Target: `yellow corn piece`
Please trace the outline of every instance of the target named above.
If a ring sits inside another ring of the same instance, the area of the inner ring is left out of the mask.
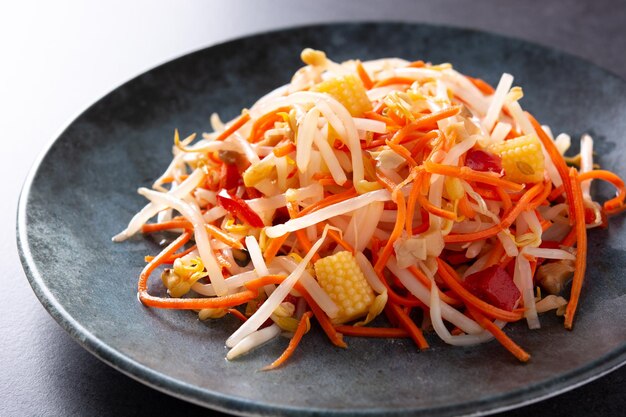
[[[544,156],[542,152],[541,144],[537,137],[533,135],[527,135],[492,145],[491,150],[502,158],[502,164],[505,174],[505,178],[511,181],[519,183],[533,183],[542,181],[544,177]]]
[[[339,313],[332,321],[336,324],[344,323],[367,315],[375,298],[373,290],[370,286],[352,254],[346,250],[330,256],[328,256],[317,261],[314,266],[318,282],[324,290],[339,307]]]
[[[357,76],[351,74],[324,81],[314,86],[310,91],[326,93],[330,95],[341,103],[350,113],[354,117],[360,117],[365,112],[372,110],[372,105],[366,94],[366,90],[361,81]]]

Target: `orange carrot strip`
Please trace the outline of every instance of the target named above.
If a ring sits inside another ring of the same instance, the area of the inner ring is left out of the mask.
[[[394,76],[392,77],[386,78],[375,83],[374,82],[373,88],[381,87],[390,85],[399,84],[412,84],[416,81],[415,80],[405,77],[398,77]]]
[[[483,80],[479,78],[469,77],[471,76],[466,76],[467,79],[475,86],[485,95],[492,95],[495,93],[495,89],[489,84]]]
[[[469,309],[470,313],[479,324],[488,331],[493,334],[494,337],[521,362],[526,362],[530,359],[530,355],[525,351],[511,339],[497,326],[490,320],[488,319],[476,309],[470,306]]]
[[[462,215],[467,218],[474,218],[476,214],[474,210],[470,205],[469,198],[468,200],[467,195],[464,194],[462,198],[459,200],[459,204],[458,207]]]
[[[437,258],[437,262],[439,266],[437,273],[449,288],[457,294],[466,305],[474,307],[490,317],[509,322],[517,321],[523,318],[523,314],[509,311],[498,308],[478,298],[463,287],[455,271],[445,262],[441,258]]]
[[[416,182],[413,188],[418,190],[416,193],[416,198],[418,203],[427,211],[431,214],[440,217],[455,221],[457,217],[456,213],[449,211],[443,209],[432,204],[426,196],[419,191],[424,181],[426,177],[422,174]],[[413,191],[411,189],[411,194]]]
[[[461,167],[437,164],[429,161],[425,161],[424,166],[425,170],[430,173],[461,178],[466,180],[479,182],[514,191],[520,191],[524,189],[524,185],[500,178],[497,174],[490,172],[475,171],[466,166]]]
[[[407,68],[420,68],[425,66],[425,65],[424,61],[420,60],[419,60],[411,62],[407,66]]]
[[[290,142],[285,145],[283,145],[279,147],[275,147],[272,151],[276,157],[283,157],[295,151],[296,151],[296,147],[294,143]]]
[[[393,250],[393,244],[401,235],[404,228],[406,217],[406,208],[405,199],[403,193],[400,191],[396,193],[392,192],[392,198],[395,193],[395,197],[397,205],[397,218],[392,232],[382,252],[379,256],[379,258],[373,268],[380,274],[384,268]],[[378,179],[388,185],[392,182],[377,171],[376,174]]]
[[[404,128],[399,130],[394,136],[391,141],[395,143],[399,143],[405,135],[413,131],[421,128],[435,123],[441,120],[455,115],[459,113],[462,107],[457,105],[441,110],[437,112],[428,114],[421,117],[417,119],[409,124]]]
[[[560,196],[564,193],[564,189],[563,185],[560,186],[552,190],[551,194],[549,195],[548,200],[551,201],[555,200],[556,198]]]
[[[603,205],[604,209],[610,214],[614,211],[619,211],[624,205],[624,201],[626,197],[626,191],[624,181],[618,176],[612,172],[604,170],[593,170],[578,175],[578,181],[580,182],[591,179],[595,179],[607,181],[616,187],[617,191],[616,197],[607,201]]]
[[[545,187],[540,183],[536,183],[531,189],[526,192],[517,205],[514,206],[505,216],[500,223],[493,226],[487,229],[477,232],[461,234],[450,234],[444,237],[444,241],[447,243],[469,242],[488,238],[494,236],[501,231],[508,228],[515,220],[519,216],[521,212],[530,208],[534,208],[531,203],[532,200],[543,191],[550,191],[550,187]]]
[[[327,233],[328,233],[328,236],[332,238],[338,245],[342,247],[346,250],[353,253],[354,255],[355,251],[354,248],[347,242],[343,239],[341,237],[338,232],[334,231],[336,230],[329,229]],[[322,222],[317,224],[317,228],[320,233],[323,231],[324,225],[327,223],[323,222]]]
[[[310,312],[306,312],[301,318],[299,322],[296,330],[287,347],[283,353],[273,362],[269,365],[263,368],[264,371],[276,369],[278,367],[284,364],[292,355],[297,347],[303,336],[308,330],[310,327],[310,318],[313,314]]]
[[[167,263],[168,264],[173,263],[175,259],[179,258],[186,255],[191,252],[197,249],[197,245],[193,245],[193,246],[181,252],[176,253],[171,255],[168,257],[163,259],[163,263]],[[146,261],[144,262],[150,262],[156,257],[154,256],[145,256],[144,260]]]
[[[394,126],[395,124],[394,120],[388,117],[379,114],[373,111],[369,111],[364,113],[365,118],[384,122],[388,126]]]
[[[570,181],[569,179],[568,168],[562,156],[556,147],[554,142],[545,132],[541,126],[537,121],[530,113],[526,112],[526,115],[536,131],[539,138],[555,166],[563,183],[569,212],[570,225],[572,225],[574,217],[573,208],[573,193]]]
[[[258,291],[245,291],[220,297],[202,298],[163,298],[152,296],[147,292],[147,283],[150,275],[163,261],[186,243],[191,237],[191,232],[185,232],[169,245],[150,262],[144,268],[140,275],[138,283],[138,292],[140,301],[146,306],[170,309],[188,309],[223,308],[230,307],[242,304],[253,299],[258,295]]]
[[[416,266],[412,265],[407,268],[411,274],[419,280],[424,286],[430,290],[432,287],[432,281],[426,277]],[[457,306],[462,304],[460,300],[440,291],[440,296],[441,300],[450,305]]]
[[[230,308],[226,310],[228,313],[236,317],[243,322],[247,321],[247,317],[238,310],[233,308]]]
[[[401,327],[404,328],[409,335],[417,345],[420,350],[424,350],[429,347],[428,343],[424,337],[422,332],[420,328],[415,324],[405,312],[404,310],[397,305],[392,303],[387,303],[387,307],[396,317]]]
[[[308,252],[313,246],[306,234],[305,230],[301,229],[294,232],[299,243],[305,252]],[[299,217],[298,209],[297,205],[293,202],[287,202],[286,206],[288,210],[290,217],[293,218]],[[320,259],[319,254],[315,253],[312,260],[316,261]]]
[[[267,247],[264,253],[265,262],[268,264],[272,261],[289,236],[291,232],[288,232],[283,235],[279,237],[272,239],[270,243]]]
[[[359,326],[339,325],[334,328],[346,336],[358,337],[381,338],[409,338],[410,336],[406,330],[401,328],[392,328],[370,327]]]
[[[566,308],[564,326],[568,329],[572,329],[574,317],[579,300],[586,269],[587,239],[582,191],[580,185],[580,180],[575,168],[570,168],[570,183],[573,193],[574,212],[575,220],[574,227],[576,231],[576,245],[577,245],[574,276],[572,283],[570,298]]]
[[[234,122],[225,130],[218,135],[215,139],[217,141],[225,140],[227,138],[242,127],[242,126],[250,120],[250,114],[246,111]]]
[[[188,221],[174,220],[170,220],[172,221],[167,221],[159,223],[151,224],[146,224],[142,226],[142,233],[151,233],[159,231],[169,230],[174,229],[181,229],[192,230],[193,228],[192,224]]]
[[[415,167],[417,165],[416,161],[412,158],[411,153],[404,147],[398,144],[396,144],[388,140],[384,141],[390,148],[392,150],[399,155],[405,159],[411,168]]]
[[[207,231],[212,237],[229,246],[236,249],[243,249],[244,247],[242,243],[238,240],[230,235],[219,228],[211,224],[204,224]]]
[[[357,61],[356,65],[357,73],[359,76],[364,86],[367,90],[371,89],[373,87],[374,83],[369,76],[369,75],[363,66],[361,62],[362,61]]]
[[[323,199],[303,209],[294,215],[296,217],[300,217],[304,215],[318,210],[331,205],[344,201],[353,197],[357,194],[355,189],[352,186],[351,188],[341,193],[330,196]]]
[[[248,141],[253,143],[256,142],[259,135],[261,131],[267,130],[269,124],[273,125],[277,121],[283,121],[282,117],[277,115],[277,113],[282,112],[288,112],[291,108],[288,106],[283,106],[259,117],[253,124],[251,128],[250,133],[248,137]]]

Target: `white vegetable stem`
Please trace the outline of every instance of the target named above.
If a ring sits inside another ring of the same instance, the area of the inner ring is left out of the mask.
[[[281,333],[280,327],[273,323],[272,325],[260,330],[254,332],[244,338],[229,350],[226,357],[228,360],[232,360],[244,354],[276,337]]]
[[[252,316],[235,331],[226,341],[226,346],[233,347],[245,337],[255,331],[265,322],[293,288],[295,284],[300,278],[310,260],[319,249],[326,237],[328,227],[326,227],[321,237],[312,247],[299,265],[276,289],[271,295]]]
[[[127,228],[117,235],[112,238],[113,241],[118,242],[124,241],[139,231],[144,224],[151,218],[161,211],[168,208],[167,204],[161,204],[154,202],[150,202],[131,219]],[[205,176],[201,169],[196,169],[191,175],[177,187],[169,192],[167,194],[177,198],[183,198],[190,194],[199,184]]]
[[[205,227],[205,221],[200,212],[192,206],[181,199],[174,196],[168,193],[162,193],[144,188],[140,188],[138,193],[149,199],[153,202],[169,208],[173,208],[182,214],[186,219],[192,223],[194,230],[194,236],[200,257],[209,275],[210,280],[217,295],[222,296],[228,294],[228,288],[224,281],[220,266],[218,265],[211,246],[207,231]]]
[[[324,208],[298,218],[292,219],[283,224],[265,228],[266,235],[271,238],[279,237],[288,232],[292,232],[298,230],[314,225],[322,221],[353,211],[377,201],[383,202],[391,200],[391,194],[386,190],[376,190]]]

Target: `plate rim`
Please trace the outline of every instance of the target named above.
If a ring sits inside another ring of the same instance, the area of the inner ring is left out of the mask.
[[[420,27],[459,30],[523,42],[534,47],[550,50],[596,68],[622,82],[626,80],[614,72],[587,59],[546,44],[475,28],[448,24],[437,24],[396,19],[376,21],[364,20],[310,23],[290,25],[274,29],[257,31],[202,46],[176,55],[142,71],[117,85],[69,118],[44,146],[30,167],[21,189],[17,203],[16,237],[18,253],[24,274],[40,303],[62,328],[82,347],[101,361],[127,376],[158,391],[197,405],[227,413],[255,416],[261,415],[334,416],[390,415],[394,416],[425,415],[454,416],[482,416],[519,408],[551,398],[575,389],[604,376],[626,364],[626,343],[591,362],[556,377],[503,394],[488,400],[476,400],[452,405],[426,408],[371,409],[330,409],[268,404],[201,388],[157,371],[136,361],[107,345],[81,325],[79,321],[70,315],[45,284],[44,280],[32,256],[28,242],[27,219],[28,201],[35,178],[51,149],[70,127],[76,121],[111,94],[141,77],[173,62],[209,49],[246,39],[318,27],[330,27],[399,24]]]

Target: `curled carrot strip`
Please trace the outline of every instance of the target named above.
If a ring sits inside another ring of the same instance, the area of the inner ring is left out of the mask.
[[[616,197],[607,201],[602,205],[608,214],[613,214],[620,211],[624,208],[624,201],[626,198],[626,190],[624,182],[621,178],[612,172],[604,170],[594,170],[579,174],[578,175],[578,181],[580,182],[592,179],[604,180],[610,183],[616,187],[617,191]]]
[[[512,340],[497,326],[490,320],[488,319],[475,308],[469,306],[469,311],[472,317],[484,328],[494,335],[495,338],[521,362],[527,362],[531,356]]]
[[[374,83],[369,76],[367,72],[360,61],[357,61],[356,67],[357,71],[357,73],[363,83],[364,87],[368,90],[372,88],[374,84]]]
[[[503,179],[497,174],[490,172],[475,171],[466,166],[461,167],[437,164],[426,160],[424,163],[424,168],[428,173],[455,177],[470,181],[474,181],[495,186],[514,191],[520,191],[524,189],[524,185]]]
[[[572,329],[574,317],[576,311],[585,274],[586,266],[587,239],[583,198],[580,183],[580,178],[574,168],[570,168],[570,185],[573,191],[574,205],[573,209],[574,215],[574,227],[576,235],[576,244],[577,248],[576,253],[575,268],[571,291],[570,299],[566,307],[564,324],[566,329]]]
[[[306,312],[301,318],[299,322],[296,330],[287,347],[283,353],[273,362],[269,365],[263,368],[264,371],[276,369],[278,367],[282,365],[292,356],[301,340],[303,336],[308,330],[310,327],[310,322],[309,320],[312,315],[312,312]]]
[[[234,122],[226,129],[218,135],[214,140],[218,141],[224,140],[229,137],[238,130],[250,120],[250,114],[246,111]]]
[[[399,324],[409,335],[417,345],[421,351],[429,348],[429,344],[424,337],[422,332],[418,326],[413,322],[405,311],[401,308],[395,304],[388,302],[386,308],[390,310],[393,315],[397,318]]]

